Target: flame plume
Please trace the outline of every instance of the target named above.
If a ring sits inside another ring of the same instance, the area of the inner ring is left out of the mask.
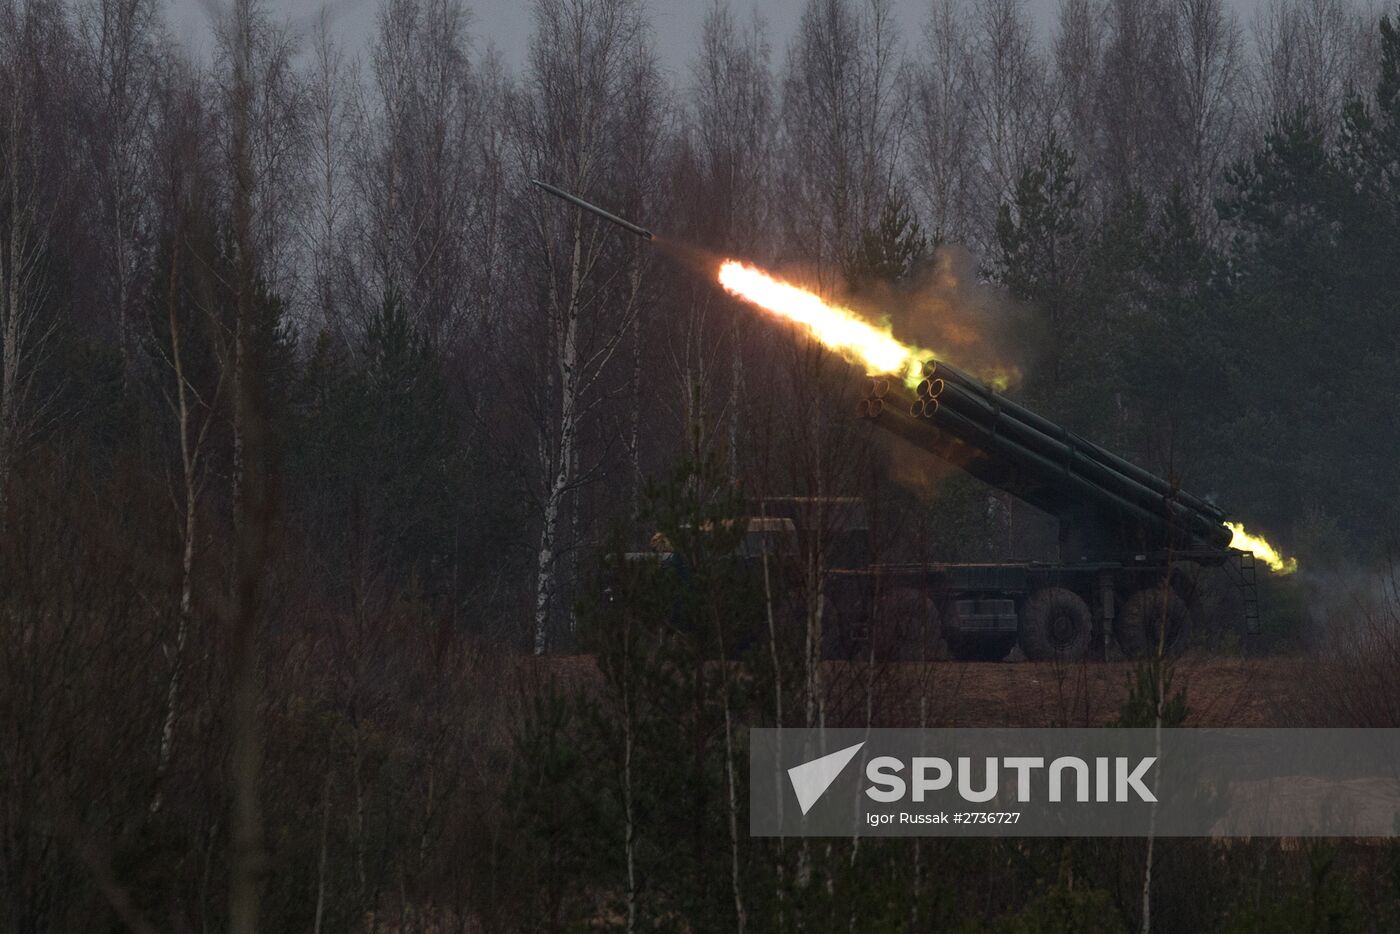
[[[1298,567],[1297,557],[1285,558],[1269,543],[1263,537],[1246,532],[1242,523],[1225,522],[1226,527],[1234,534],[1229,547],[1250,553],[1263,562],[1274,572],[1285,575],[1295,572]]]
[[[728,292],[780,318],[797,325],[824,345],[863,365],[870,374],[899,374],[912,387],[921,379],[922,361],[935,355],[930,351],[904,343],[895,338],[888,327],[882,328],[868,322],[849,309],[827,303],[811,292],[775,278],[756,268],[730,258],[720,264],[718,281]]]

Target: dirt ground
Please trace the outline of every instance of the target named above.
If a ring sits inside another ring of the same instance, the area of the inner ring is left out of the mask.
[[[1102,726],[1115,720],[1125,699],[1134,666],[1131,662],[1088,662],[1065,664],[1025,662],[971,663],[945,661],[928,663],[896,663],[871,666],[853,662],[824,662],[821,672],[830,725],[864,725],[868,711],[873,725],[888,727],[920,726],[943,727],[1067,727]],[[1172,689],[1186,689],[1188,726],[1269,727],[1296,725],[1296,693],[1306,685],[1311,662],[1298,656],[1234,657],[1188,655],[1176,660]],[[543,667],[562,683],[586,682],[598,676],[590,656],[550,658]],[[531,663],[533,679],[546,673]]]
[[[921,706],[930,726],[1102,726],[1114,720],[1127,696],[1134,665],[1128,662],[1092,662],[1063,665],[1027,662],[975,663],[942,662],[925,665],[888,666],[895,685],[875,692],[887,700],[886,725],[918,725]],[[1308,661],[1297,657],[1230,658],[1188,656],[1177,660],[1171,690],[1185,689],[1188,711],[1187,726],[1269,727],[1290,725],[1292,693],[1306,676]],[[840,686],[861,675],[830,665],[829,672],[837,696],[850,692]]]

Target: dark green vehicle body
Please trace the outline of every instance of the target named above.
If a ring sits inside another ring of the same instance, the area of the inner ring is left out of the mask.
[[[1115,646],[1128,656],[1178,652],[1205,629],[1257,632],[1258,616],[1253,557],[1228,547],[1232,536],[1218,507],[1047,420],[951,366],[929,360],[916,391],[892,379],[874,379],[859,411],[864,420],[1051,516],[1058,522],[1058,560],[981,563],[883,563],[873,558],[865,505],[858,499],[785,497],[760,500],[737,558],[764,572],[769,598],[783,605],[784,626],[820,634],[823,655],[907,661],[948,655],[967,660],[1000,660],[1016,646],[1032,661],[1107,657]]]
[[[1218,582],[1239,580],[1241,553],[1212,547],[1126,554],[1120,560],[1024,561],[969,563],[886,563],[870,560],[870,534],[863,502],[852,498],[786,498],[761,501],[762,516],[753,518],[739,559],[757,567],[766,553],[774,591],[786,600],[786,626],[819,625],[824,657],[899,661],[946,657],[990,661],[1003,659],[1019,644],[1025,656],[1033,659],[1106,657],[1117,642],[1124,654],[1137,655],[1153,649],[1150,638],[1122,644],[1123,611],[1127,604],[1133,626],[1153,622],[1139,617],[1160,614],[1166,630],[1157,633],[1163,651],[1179,651],[1216,611],[1208,591],[1219,592]],[[1047,627],[1071,627],[1037,643],[1027,635],[1031,626]],[[1249,603],[1234,600],[1229,613],[1241,618]],[[814,597],[809,583],[819,582]],[[1043,605],[1049,594],[1050,612]]]

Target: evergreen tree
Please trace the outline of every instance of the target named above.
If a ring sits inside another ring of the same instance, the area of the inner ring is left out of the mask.
[[[1380,387],[1354,382],[1379,334],[1368,315],[1375,289],[1357,276],[1359,246],[1353,238],[1372,224],[1354,209],[1354,188],[1328,146],[1320,122],[1302,110],[1280,116],[1257,151],[1226,174],[1230,189],[1219,208],[1233,239],[1224,333],[1230,335],[1223,359],[1228,410],[1219,422],[1220,478],[1232,505],[1268,529],[1287,530],[1304,511],[1345,516],[1353,530],[1373,520],[1368,471],[1337,471],[1339,455],[1363,465],[1378,453],[1374,438],[1356,419],[1367,393]],[[1352,129],[1361,132],[1360,112],[1353,108]]]
[[[1225,388],[1220,375],[1225,362],[1220,352],[1224,335],[1220,314],[1219,279],[1220,259],[1201,234],[1183,186],[1176,185],[1163,200],[1147,233],[1142,263],[1145,274],[1141,314],[1125,349],[1123,365],[1131,377],[1124,386],[1136,419],[1127,448],[1140,457],[1145,466],[1183,480],[1188,487],[1207,469],[1202,457],[1208,447],[1206,427],[1213,418]]]
[[[743,808],[747,798],[746,738],[739,726],[755,685],[745,649],[760,629],[758,581],[744,551],[746,507],[713,462],[683,463],[667,481],[648,488],[643,519],[656,529],[653,554],[627,555],[622,534],[613,535],[603,552],[595,581],[578,607],[581,645],[596,658],[602,686],[580,690],[567,704],[573,712],[568,741],[558,738],[562,714],[553,708],[539,710],[525,732],[521,781],[544,782],[562,755],[578,765],[574,787],[587,790],[589,800],[567,815],[560,814],[551,796],[532,796],[547,812],[530,818],[544,835],[540,849],[565,866],[572,857],[557,855],[561,840],[588,847],[587,861],[573,859],[576,870],[600,874],[602,888],[614,894],[607,910],[649,929],[682,917],[695,930],[733,929],[736,910],[732,860],[741,859],[742,899],[770,889],[760,881],[764,864],[752,857]],[[580,923],[593,915],[596,905],[575,905]],[[567,888],[577,892],[588,880],[576,877]]]
[[[1052,137],[1043,146],[1035,162],[1017,180],[1011,202],[1000,205],[995,230],[998,251],[995,272],[1016,298],[1030,303],[1043,317],[1045,350],[1028,385],[1028,396],[1054,399],[1068,368],[1066,340],[1081,316],[1082,268],[1087,237],[1083,220],[1083,199],[1073,156]]]
[[[296,475],[309,524],[321,541],[330,576],[347,583],[351,573],[382,574],[393,587],[415,583],[432,599],[451,595],[459,545],[456,532],[467,463],[450,408],[436,347],[413,325],[396,289],[390,286],[367,326],[357,355],[349,357],[324,334],[317,340],[300,385],[302,420],[296,439]]]
[[[1130,425],[1135,417],[1126,400],[1143,383],[1141,374],[1129,367],[1134,341],[1146,323],[1149,285],[1148,262],[1150,211],[1145,197],[1132,190],[1110,205],[1084,250],[1082,280],[1072,320],[1060,338],[1067,364],[1061,369],[1061,384],[1056,387],[1061,416],[1109,447],[1130,451]]]
[[[876,281],[895,286],[908,280],[928,258],[932,250],[938,246],[937,240],[931,244],[905,198],[899,194],[893,194],[885,201],[875,225],[862,231],[858,244],[845,258],[845,274],[848,286],[853,292]]]

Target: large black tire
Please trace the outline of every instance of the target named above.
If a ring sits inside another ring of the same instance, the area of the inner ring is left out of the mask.
[[[1159,645],[1164,655],[1177,655],[1184,651],[1190,636],[1191,624],[1191,613],[1186,601],[1172,589],[1159,585],[1136,592],[1124,604],[1117,618],[1115,632],[1121,650],[1129,658],[1149,657],[1158,653]]]
[[[1005,658],[1015,643],[1015,635],[1007,633],[969,634],[964,633],[954,634],[949,633],[947,637],[948,649],[953,658],[960,661],[1000,662]]]
[[[1045,587],[1031,594],[1023,606],[1020,623],[1020,645],[1027,658],[1034,661],[1060,660],[1071,661],[1083,658],[1090,649],[1093,628],[1091,612],[1083,599],[1068,589],[1057,587]]]
[[[932,661],[940,658],[941,621],[936,602],[920,589],[913,587],[900,587],[890,591],[884,598],[881,618],[872,633],[875,660],[897,662]]]

